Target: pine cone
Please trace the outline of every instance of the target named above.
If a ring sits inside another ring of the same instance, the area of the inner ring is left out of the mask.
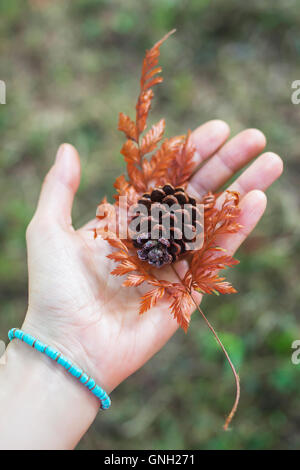
[[[189,242],[193,242],[196,236],[202,228],[201,224],[199,220],[200,213],[196,205],[196,200],[188,195],[183,188],[179,187],[174,188],[171,184],[167,184],[162,187],[155,187],[151,193],[146,193],[138,200],[138,204],[143,206],[143,212],[138,211],[133,218],[136,224],[136,228],[131,233],[133,240],[134,246],[138,248],[137,253],[140,259],[156,267],[160,267],[169,264],[178,260],[179,256],[185,253],[189,250]]]

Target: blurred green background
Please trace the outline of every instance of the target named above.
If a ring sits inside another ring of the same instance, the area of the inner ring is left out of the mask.
[[[0,187],[0,287],[1,291],[0,338],[5,339],[9,327],[21,325],[27,302],[27,271],[24,233],[35,207],[41,182],[61,142],[68,141],[77,147],[82,158],[83,175],[74,210],[75,226],[93,217],[97,204],[105,193],[112,197],[112,181],[125,168],[119,151],[124,138],[116,130],[119,110],[133,116],[143,52],[174,26],[179,31],[162,47],[162,60],[165,82],[157,88],[151,122],[163,116],[167,119],[167,135],[182,133],[209,119],[218,118],[228,121],[234,134],[246,127],[258,127],[267,135],[269,149],[281,154],[285,162],[285,174],[268,192],[269,205],[265,217],[237,255],[242,263],[228,274],[240,293],[230,296],[204,298],[204,309],[231,353],[240,373],[242,390],[240,406],[229,433],[222,432],[223,419],[234,401],[234,380],[219,348],[200,317],[195,314],[188,335],[179,332],[161,352],[112,394],[114,405],[109,413],[101,413],[77,448],[86,449],[294,449],[299,447],[300,429],[300,368],[291,363],[291,342],[300,337],[298,325],[300,292],[299,286],[300,236],[299,198],[300,154],[299,106],[291,104],[291,83],[300,77],[300,2],[295,0],[276,1],[254,0],[250,2],[215,0],[96,0],[49,1],[0,0],[1,65],[0,78],[7,83],[7,105],[0,105]]]

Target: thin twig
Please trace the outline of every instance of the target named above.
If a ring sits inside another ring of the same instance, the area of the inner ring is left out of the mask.
[[[197,304],[192,295],[193,294],[190,294],[193,301],[197,309],[200,313],[205,321],[207,325],[212,332],[223,351],[230,366],[234,375],[236,384],[236,396],[235,401],[233,407],[226,420],[224,426],[224,430],[228,430],[228,427],[237,409],[240,397],[240,384],[239,377],[233,364],[223,344],[218,336],[216,332],[208,320],[198,304]]]
[[[223,344],[213,327],[210,323],[200,307],[195,300],[191,292],[189,294],[196,308],[202,316],[208,327],[211,331],[215,337],[223,352],[232,370],[235,379],[236,385],[236,395],[234,404],[227,418],[223,427],[226,432],[228,427],[234,416],[237,409],[240,397],[240,382],[239,377],[226,349]],[[181,282],[183,282],[176,270],[174,266],[172,266],[173,271]]]

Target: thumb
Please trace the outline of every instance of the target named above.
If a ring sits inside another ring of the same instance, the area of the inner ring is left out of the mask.
[[[71,214],[74,197],[80,182],[80,163],[79,156],[75,148],[71,145],[65,143],[60,146],[57,153],[55,163],[45,178],[40,195],[36,215],[39,218],[51,218],[51,220],[58,223],[62,226],[66,227],[72,224]]]

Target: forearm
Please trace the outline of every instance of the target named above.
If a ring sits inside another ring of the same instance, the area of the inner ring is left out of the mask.
[[[99,408],[97,400],[93,395],[57,364],[53,362],[47,357],[19,341],[15,339],[8,347],[6,353],[6,364],[0,367],[0,449],[73,449],[94,420]]]

